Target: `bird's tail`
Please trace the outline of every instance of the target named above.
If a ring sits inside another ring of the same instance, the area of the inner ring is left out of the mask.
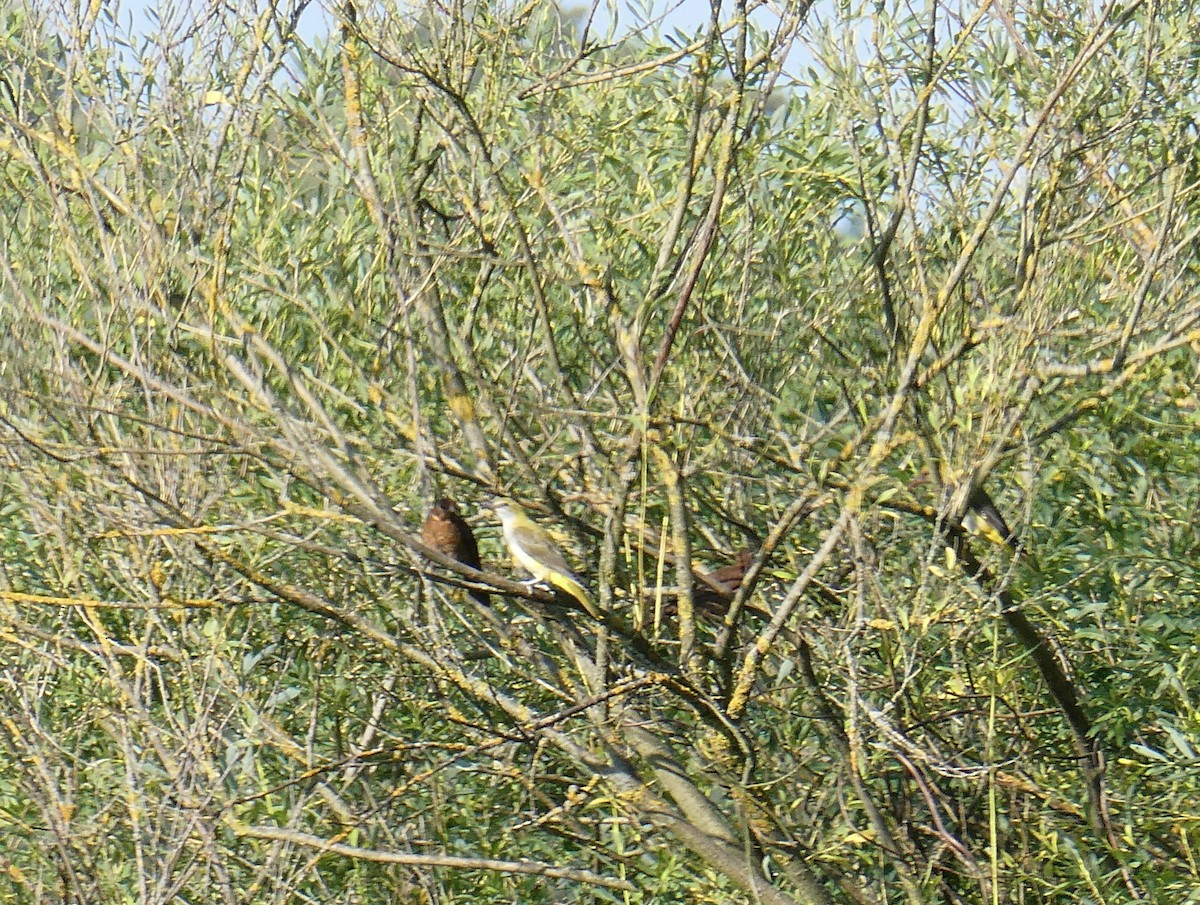
[[[548,578],[552,585],[577,600],[587,613],[597,620],[602,618],[598,608],[578,579],[571,575],[555,573]]]

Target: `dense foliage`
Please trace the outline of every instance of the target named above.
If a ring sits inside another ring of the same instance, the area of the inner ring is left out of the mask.
[[[229,4],[195,22],[166,9],[147,37],[130,38],[104,6],[31,5],[4,13],[0,78],[0,898],[54,902],[1126,902],[1198,902],[1200,490],[1200,172],[1195,151],[1200,98],[1192,4],[727,4],[691,30],[606,23],[613,10],[500,4],[338,7],[326,38],[296,36],[304,4]],[[555,535],[603,610],[602,622],[511,570],[489,503],[512,496]],[[423,546],[419,528],[430,501],[449,494],[472,516],[486,576]],[[993,500],[1019,541],[992,545],[970,532]],[[736,595],[704,580],[745,548],[755,556]],[[482,582],[494,591],[488,607],[463,591]]]

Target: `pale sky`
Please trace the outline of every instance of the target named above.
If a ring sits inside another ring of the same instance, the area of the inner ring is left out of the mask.
[[[205,8],[208,3],[191,0],[117,0],[110,7],[118,10],[118,20],[124,27],[131,24],[135,33],[145,33],[151,22],[147,11],[154,8],[170,10],[169,19],[179,19],[186,9],[193,11],[188,15],[195,15]],[[706,22],[710,14],[710,0],[650,0],[655,13],[664,15],[664,32],[673,28],[692,29]],[[324,4],[313,2],[306,10],[301,20],[299,30],[302,37],[307,40],[329,31],[331,19]],[[626,0],[619,0],[618,11],[619,20],[632,25],[638,16],[631,10],[645,6],[640,2],[631,3]],[[602,2],[597,18],[597,22],[606,21],[607,4]],[[562,5],[568,9],[585,5],[567,0]]]
[[[607,32],[609,6],[615,4],[619,24],[626,33],[641,23],[652,12],[661,35],[668,38],[677,29],[689,38],[708,23],[711,13],[710,0],[559,0],[566,9],[586,9],[589,3],[598,4],[593,27],[595,37]],[[185,35],[191,22],[212,8],[260,8],[257,4],[268,0],[110,0],[105,6],[105,14],[115,17],[118,33],[131,35],[131,43],[135,48],[141,43],[138,39],[158,30],[150,11],[159,10],[168,23],[167,34]],[[333,19],[328,11],[338,0],[312,0],[302,16],[298,28],[301,39],[307,42],[330,33]],[[793,74],[812,58],[802,39],[793,45],[787,63]],[[770,30],[778,22],[767,6],[758,10],[753,17]],[[722,20],[726,22],[733,12],[733,0],[723,0]],[[818,1],[809,15],[814,23],[818,8],[827,4]]]

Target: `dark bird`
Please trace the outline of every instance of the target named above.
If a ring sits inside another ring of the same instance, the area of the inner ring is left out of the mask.
[[[459,512],[458,504],[450,498],[442,498],[437,501],[427,514],[421,530],[421,540],[425,545],[474,569],[482,569],[477,542],[471,527]],[[490,602],[490,594],[481,590],[470,590],[470,594],[477,601],[487,606]]]
[[[1011,529],[988,492],[981,486],[976,486],[970,494],[960,523],[962,530],[971,535],[982,538],[999,546],[1007,547],[1014,552],[1019,552],[1019,539],[1017,533]],[[910,483],[910,487],[916,488],[929,484],[931,480],[930,472],[924,472]],[[942,487],[943,506],[948,508],[953,496],[953,488],[949,483]]]
[[[962,527],[968,532],[982,537],[995,544],[1008,547],[1016,553],[1019,549],[1017,536],[1007,523],[990,496],[982,487],[977,487],[968,499],[968,508],[962,519]]]

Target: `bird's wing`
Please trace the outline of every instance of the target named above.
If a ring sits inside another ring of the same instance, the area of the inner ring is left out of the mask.
[[[988,493],[981,488],[976,488],[969,500],[969,509],[963,520],[963,526],[969,531],[980,534],[993,543],[1017,549],[1017,537],[1005,520]]]
[[[526,556],[548,569],[574,579],[574,575],[562,554],[544,532],[536,527],[516,526],[513,531],[514,542]]]
[[[476,538],[470,525],[460,516],[456,515],[453,520],[458,536],[458,560],[476,569],[481,569],[481,562]]]

